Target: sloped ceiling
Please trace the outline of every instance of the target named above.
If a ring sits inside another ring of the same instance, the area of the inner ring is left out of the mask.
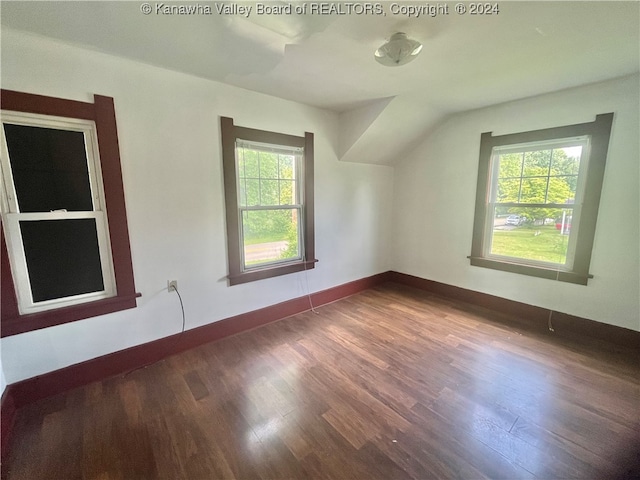
[[[634,1],[576,2],[552,2],[500,1],[498,15],[458,15],[450,2],[448,14],[409,16],[397,12],[398,6],[426,5],[422,2],[381,2],[382,15],[349,14],[259,15],[254,2],[150,2],[152,14],[141,14],[141,2],[65,2],[3,1],[0,9],[2,25],[147,63],[195,75],[338,112],[340,124],[339,157],[345,161],[392,165],[405,152],[448,114],[635,73],[640,70],[640,4]],[[399,68],[384,67],[375,62],[372,52],[398,30],[424,43],[423,51],[415,61]],[[208,5],[212,14],[170,15],[161,13],[157,5]],[[218,8],[235,5],[252,8],[249,16],[218,14]],[[347,12],[348,3],[333,2],[334,12]],[[262,3],[272,6],[302,5],[302,1]]]

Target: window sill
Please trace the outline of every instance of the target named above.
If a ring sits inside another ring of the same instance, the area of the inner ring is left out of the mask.
[[[269,278],[307,270],[313,269],[318,259],[312,260],[289,264],[266,267],[265,268],[252,270],[245,272],[228,276],[230,286]]]
[[[586,273],[567,271],[559,271],[551,268],[547,268],[511,262],[500,261],[479,257],[470,256],[470,265],[514,273],[571,283],[582,285],[587,285],[588,279],[594,276]]]
[[[3,313],[1,337],[5,337],[62,324],[137,307],[136,298],[141,297],[140,292],[133,295],[126,295],[114,297],[52,310],[29,314],[5,317]]]

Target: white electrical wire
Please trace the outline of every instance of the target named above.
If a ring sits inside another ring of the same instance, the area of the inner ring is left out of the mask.
[[[172,286],[168,288],[168,291],[174,290],[178,296],[181,308],[182,316],[182,325],[181,330],[176,341],[168,350],[168,355],[171,355],[181,340],[183,335],[185,331],[186,322],[186,318],[184,309],[184,305],[180,294],[176,286],[172,285]],[[125,377],[136,371],[140,369],[146,368],[158,362],[155,361],[130,370],[123,374],[123,377]],[[164,356],[161,360],[165,358]]]
[[[553,310],[551,309],[549,309],[548,324],[548,330],[551,332],[555,332],[555,331],[553,327],[552,318]],[[556,270],[556,281],[559,281],[559,277],[560,271],[558,267]]]
[[[181,338],[184,333],[185,329],[186,320],[183,301],[179,292],[176,285],[170,287],[175,291],[178,296],[180,303],[182,315],[182,328],[177,341],[176,344],[177,345]]]
[[[312,299],[310,291],[308,277],[307,262],[306,258],[303,258],[304,272],[305,279],[306,285],[307,296],[309,301],[310,308],[313,313],[319,315],[319,312],[315,310]]]

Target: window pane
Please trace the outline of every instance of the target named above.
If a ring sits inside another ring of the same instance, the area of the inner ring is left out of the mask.
[[[516,177],[521,177],[523,155],[520,153],[512,153],[510,154],[504,154],[499,156],[499,178]]]
[[[296,203],[295,186],[295,182],[292,180],[280,180],[280,205],[291,205]]]
[[[256,206],[260,204],[260,183],[258,179],[240,179],[240,206]]]
[[[562,203],[570,204],[574,203],[577,181],[577,177],[573,176],[569,177],[550,177],[549,181],[549,185],[547,203]]]
[[[259,178],[260,171],[259,169],[258,152],[241,148],[238,148],[238,157],[242,159],[244,170],[240,170],[239,173],[240,176],[244,175],[247,178]]]
[[[260,164],[260,177],[263,179],[278,179],[278,155],[273,153],[263,152],[259,152]]]
[[[68,220],[26,221],[19,222],[33,298],[35,302],[67,297],[87,293],[103,291],[104,287],[95,219],[72,219]]]
[[[520,203],[545,203],[545,199],[547,186],[547,177],[543,178],[523,178],[522,182],[520,198]]]
[[[524,161],[523,176],[548,176],[549,168],[551,157],[551,150],[540,150],[538,151],[525,152],[524,157]]]
[[[552,171],[552,175],[577,175],[579,172],[580,161],[582,150],[582,146],[577,146],[573,147],[567,147],[553,150]]]
[[[80,132],[10,124],[4,124],[8,152],[20,212],[44,212],[63,209],[70,211],[93,211],[93,206],[85,145],[84,133]]]
[[[564,265],[567,258],[567,252],[571,230],[571,209],[560,209],[529,207],[511,207],[508,211],[499,213],[494,220],[491,242],[491,254],[522,259],[539,261]]]
[[[248,268],[278,261],[300,258],[298,230],[298,209],[287,209],[283,210],[273,210],[243,211],[242,213],[245,266]]]
[[[273,206],[279,204],[279,184],[278,180],[260,180],[260,205],[267,206]]]
[[[260,149],[254,150],[243,144],[236,148],[238,181],[239,206],[261,206],[292,205],[298,203],[297,194],[295,187],[295,173],[296,159],[295,155],[289,155],[275,151],[269,151],[264,146]],[[274,145],[273,149],[282,148]]]
[[[559,176],[568,185],[570,193],[565,194],[566,198],[575,199],[577,187],[582,146],[577,146],[553,150],[553,156],[551,172],[551,176]]]
[[[497,202],[518,202],[519,198],[520,188],[520,178],[516,179],[499,179],[498,182]]]
[[[553,203],[570,204],[574,203],[577,189],[579,164],[582,146],[553,149],[538,150],[500,155],[496,197],[494,201],[498,203],[514,202],[521,203]]]
[[[279,155],[279,177],[282,179],[294,179],[294,171],[295,157],[287,155]]]

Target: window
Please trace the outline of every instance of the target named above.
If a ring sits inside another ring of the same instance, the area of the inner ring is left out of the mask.
[[[40,115],[5,112],[3,116],[2,169],[7,201],[5,221],[10,259],[15,276],[20,314],[27,314],[112,296],[115,289],[106,221],[103,196],[98,187],[102,185],[96,148],[95,127],[92,122],[80,120],[74,121]]]
[[[2,90],[1,162],[2,195],[2,336],[15,334],[136,306],[118,149],[113,100],[107,97],[95,96],[95,103],[91,104]]]
[[[613,114],[597,115],[595,122],[500,136],[484,133],[481,138],[479,169],[471,261],[472,265],[586,285],[590,276],[589,268],[599,202]]]
[[[221,122],[229,266],[229,281],[232,285],[314,268],[313,187],[313,134],[307,132],[304,137],[300,137],[234,126],[232,118],[222,117]]]

